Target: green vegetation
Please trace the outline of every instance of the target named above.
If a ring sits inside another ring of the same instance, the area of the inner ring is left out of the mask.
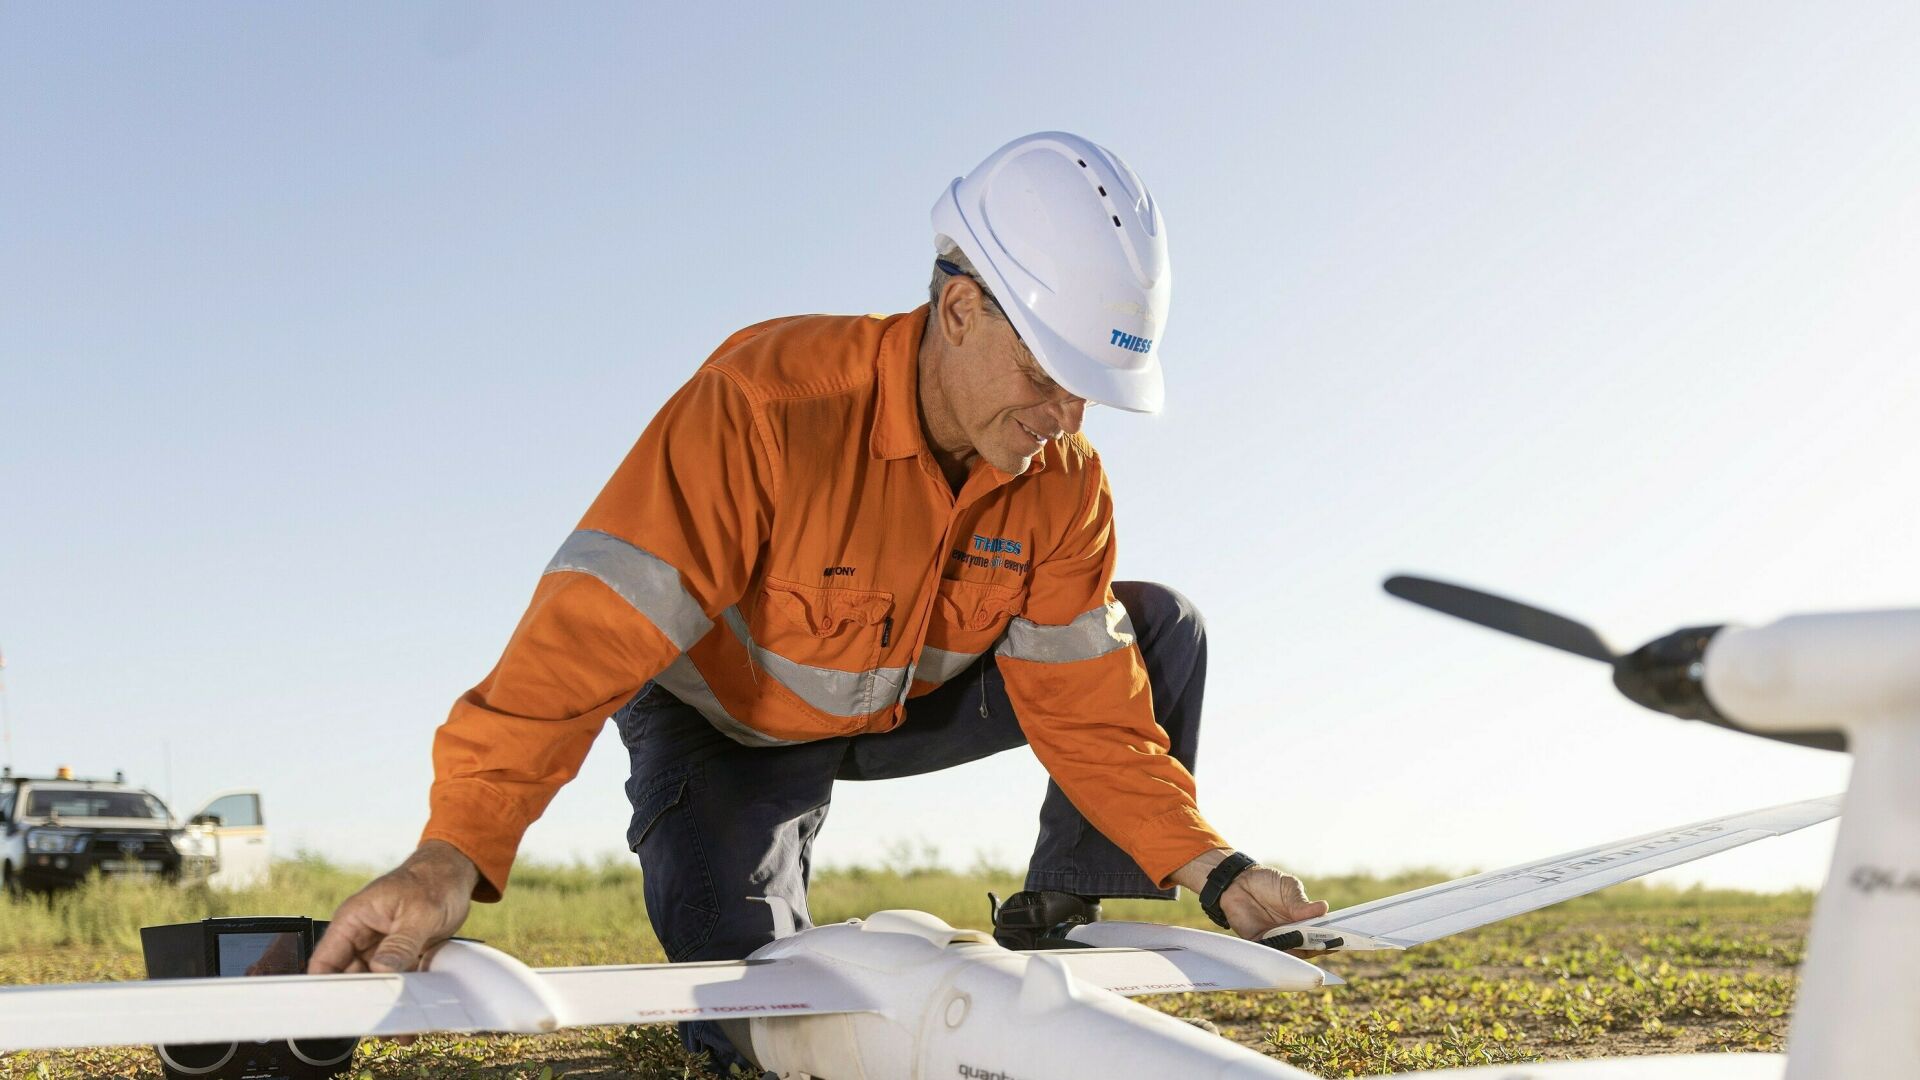
[[[1809,894],[1768,895],[1627,885],[1402,954],[1333,956],[1320,961],[1351,984],[1317,994],[1183,995],[1143,1000],[1177,1016],[1211,1018],[1229,1037],[1327,1077],[1373,1075],[1414,1069],[1541,1059],[1709,1050],[1780,1050],[1811,905]],[[305,857],[279,864],[268,888],[230,894],[110,879],[64,897],[0,900],[0,985],[141,978],[138,926],[239,914],[304,914],[323,919],[370,874]],[[536,966],[660,961],[663,957],[647,926],[637,870],[623,861],[594,865],[522,867],[504,903],[477,906],[466,931]],[[670,1027],[579,1030],[551,1036],[431,1036],[409,1046],[375,1042],[361,1047],[354,1075],[372,1080],[425,1077],[662,1079],[710,1076],[681,1051]],[[840,868],[817,875],[811,902],[816,921],[831,922],[889,907],[923,908],[959,926],[985,926],[988,889],[1005,895],[1019,887],[1016,874],[987,866],[958,875],[899,858],[890,869]],[[157,1062],[146,1048],[0,1055],[0,1078],[158,1077]],[[1318,879],[1312,885],[1337,908],[1432,882],[1437,874]],[[1189,897],[1178,904],[1110,902],[1107,917],[1209,925]]]

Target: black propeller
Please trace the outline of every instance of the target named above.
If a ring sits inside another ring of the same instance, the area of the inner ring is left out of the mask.
[[[1581,656],[1610,664],[1618,657],[1592,628],[1563,616],[1508,599],[1457,585],[1412,576],[1395,576],[1385,580],[1384,589],[1391,595],[1470,622]]]
[[[1648,708],[1686,719],[1704,720],[1729,729],[1817,749],[1845,751],[1845,735],[1835,731],[1763,732],[1749,730],[1723,716],[1708,698],[1702,685],[1703,661],[1707,646],[1721,626],[1686,628],[1657,639],[1628,654],[1616,654],[1592,628],[1566,617],[1513,600],[1462,586],[1418,577],[1399,575],[1388,578],[1383,586],[1390,595],[1472,623],[1610,665],[1615,685],[1630,699]]]

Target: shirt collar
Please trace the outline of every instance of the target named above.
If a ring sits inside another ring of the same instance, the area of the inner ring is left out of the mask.
[[[877,398],[875,419],[870,438],[870,453],[877,458],[896,458],[913,457],[926,447],[920,422],[917,391],[917,359],[920,343],[927,323],[928,307],[923,305],[913,311],[895,318],[882,336],[877,359]]]

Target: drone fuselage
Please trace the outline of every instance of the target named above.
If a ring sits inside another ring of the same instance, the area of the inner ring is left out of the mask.
[[[754,954],[755,959],[805,958],[809,964],[840,973],[867,988],[885,1007],[870,1011],[792,1017],[760,1016],[750,1021],[751,1054],[761,1066],[783,1077],[865,1077],[878,1080],[938,1077],[1002,1080],[1034,1076],[1191,1077],[1200,1080],[1310,1080],[1311,1075],[1073,976],[1064,958],[1047,953],[1009,953],[979,931],[957,930],[917,912],[882,912],[867,920],[816,928],[772,943]],[[1300,962],[1302,982],[1319,980],[1318,970]]]

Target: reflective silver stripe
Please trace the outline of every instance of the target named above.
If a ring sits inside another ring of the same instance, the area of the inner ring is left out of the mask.
[[[909,664],[903,677],[900,691],[895,704],[901,706],[906,704],[918,667],[918,659]]]
[[[750,746],[768,746],[795,745],[793,741],[779,739],[757,731],[731,716],[713,693],[709,685],[684,653],[654,679],[683,703],[694,708],[720,732],[736,742]]]
[[[955,652],[927,646],[922,649],[917,663],[916,674],[919,679],[934,684],[941,684],[958,676],[982,656],[985,652]]]
[[[712,621],[706,617],[697,601],[685,590],[677,570],[660,558],[618,537],[595,530],[579,530],[570,535],[547,566],[544,573],[579,572],[599,579],[655,625],[683,653],[712,630]]]
[[[755,666],[764,670],[813,709],[831,715],[848,718],[868,715],[896,701],[907,686],[907,667],[879,668],[864,672],[849,672],[802,664],[774,653],[752,640],[746,619],[737,607],[729,607],[723,614],[723,618],[750,655]]]
[[[1092,659],[1134,644],[1135,636],[1128,614],[1120,603],[1116,601],[1080,615],[1064,626],[1040,625],[1018,616],[1013,619],[996,651],[998,657],[1049,663],[1069,662]]]

